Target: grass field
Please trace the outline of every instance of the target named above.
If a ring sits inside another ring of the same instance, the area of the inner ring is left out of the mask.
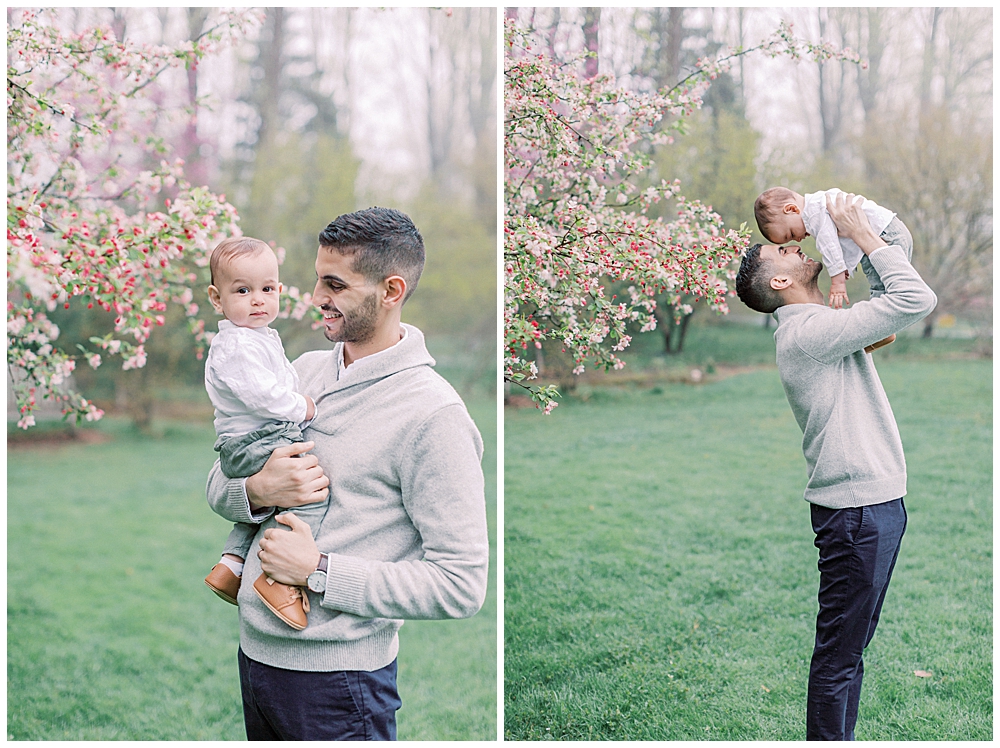
[[[210,511],[204,497],[205,478],[214,458],[212,426],[160,422],[158,438],[136,434],[126,425],[109,421],[99,427],[111,439],[105,443],[11,450],[8,454],[8,504],[7,735],[14,740],[244,740],[236,656],[238,637],[237,609],[217,599],[201,581],[216,560],[230,526]],[[464,621],[408,622],[400,632],[399,687],[403,705],[397,719],[400,739],[494,739],[496,734],[496,589],[493,558],[486,604],[478,616]],[[492,548],[496,524],[496,415],[494,401],[484,398],[468,403],[487,445],[484,461]]]
[[[584,739],[787,740],[804,738],[806,683],[814,633],[818,574],[807,505],[801,499],[806,477],[798,430],[773,367],[701,385],[583,387],[546,418],[530,409],[505,412],[505,737],[509,739]],[[991,740],[992,733],[992,361],[955,359],[952,343],[909,341],[878,361],[879,372],[895,412],[907,456],[909,524],[877,634],[866,654],[866,671],[857,736],[866,740]],[[754,351],[753,335],[773,348],[769,331],[717,332]],[[722,340],[714,357],[721,362],[736,343]],[[915,677],[914,670],[931,671],[930,678]]]

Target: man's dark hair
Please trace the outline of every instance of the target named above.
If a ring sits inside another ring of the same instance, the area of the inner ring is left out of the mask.
[[[321,247],[337,251],[340,255],[353,257],[352,269],[373,283],[377,283],[392,275],[399,275],[406,281],[407,291],[404,303],[415,290],[423,268],[425,256],[422,237],[410,218],[399,210],[377,207],[367,209],[339,216],[319,234],[319,243]]]
[[[770,281],[772,276],[771,263],[760,258],[760,250],[762,245],[758,243],[751,246],[747,249],[742,259],[735,283],[737,295],[746,306],[758,312],[770,314],[784,304],[780,295],[770,287]]]

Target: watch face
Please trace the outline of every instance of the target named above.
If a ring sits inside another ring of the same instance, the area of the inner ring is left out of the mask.
[[[307,583],[309,590],[318,593],[324,593],[326,585],[326,573],[319,571],[314,571],[307,579]]]

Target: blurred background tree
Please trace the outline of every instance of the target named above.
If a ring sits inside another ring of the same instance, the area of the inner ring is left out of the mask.
[[[239,46],[203,60],[196,66],[162,74],[150,96],[179,103],[178,124],[165,134],[168,151],[185,159],[185,176],[194,183],[210,185],[238,209],[242,231],[286,249],[281,281],[309,292],[315,283],[314,264],[318,232],[339,215],[375,204],[396,207],[411,215],[424,237],[428,261],[417,293],[404,309],[404,320],[421,326],[444,373],[461,389],[489,395],[495,388],[496,314],[496,10],[487,8],[419,9],[268,8],[263,21]],[[155,410],[211,411],[202,389],[203,364],[195,358],[182,315],[168,315],[167,324],[148,340],[146,368],[126,372],[112,362],[96,370],[77,366],[76,387],[108,411],[127,411],[138,425],[147,426]],[[105,23],[119,38],[161,43],[195,39],[210,15],[202,8],[81,8],[58,10],[58,21],[71,31]],[[65,348],[111,329],[111,315],[74,306],[53,314]],[[280,319],[274,326],[281,332],[289,358],[328,343],[305,322]],[[207,299],[195,289],[195,302],[208,309]]]

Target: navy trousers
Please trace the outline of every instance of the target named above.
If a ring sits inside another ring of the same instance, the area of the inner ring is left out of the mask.
[[[809,674],[807,713],[807,740],[853,740],[864,670],[863,651],[874,635],[906,525],[906,512],[901,498],[883,504],[835,510],[811,504],[811,518],[819,554],[820,587],[815,645]]]
[[[278,740],[396,740],[395,712],[402,706],[396,688],[397,661],[374,672],[356,671],[310,672],[287,670],[266,665],[250,659],[239,649],[238,656],[245,725],[248,741]]]

